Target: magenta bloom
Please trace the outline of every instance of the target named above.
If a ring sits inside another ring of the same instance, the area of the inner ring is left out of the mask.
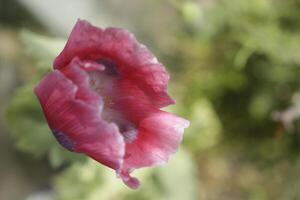
[[[182,139],[183,129],[189,126],[189,121],[159,109],[165,106],[176,103],[166,92],[169,76],[164,67],[143,45],[139,44],[132,34],[123,29],[115,28],[101,29],[93,26],[86,21],[79,20],[72,31],[65,48],[54,61],[54,70],[45,76],[35,89],[49,126],[59,143],[72,152],[83,153],[103,164],[115,170],[124,183],[132,188],[136,188],[140,185],[137,179],[130,176],[131,171],[138,168],[157,165],[166,162],[171,154],[175,153]]]

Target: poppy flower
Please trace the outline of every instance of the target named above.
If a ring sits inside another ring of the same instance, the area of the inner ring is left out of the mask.
[[[116,170],[117,175],[122,179],[125,184],[132,188],[136,188],[140,185],[138,180],[129,175],[135,169],[161,164],[167,161],[171,154],[175,153],[181,141],[184,128],[190,126],[188,121],[159,109],[175,102],[166,92],[169,75],[163,66],[144,45],[138,43],[134,36],[127,31],[119,28],[108,28],[104,29],[98,28],[83,20],[78,20],[63,50],[54,61],[54,69],[43,78],[34,90],[39,100],[49,126],[57,140],[60,144],[70,151],[78,153],[83,153],[104,165]]]

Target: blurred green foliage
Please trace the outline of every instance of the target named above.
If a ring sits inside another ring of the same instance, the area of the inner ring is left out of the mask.
[[[239,0],[183,1],[169,0],[169,5],[178,12],[175,18],[177,29],[163,30],[160,37],[170,39],[163,43],[167,47],[157,49],[172,75],[171,90],[178,102],[177,106],[169,108],[190,120],[192,125],[186,132],[183,149],[166,166],[146,171],[136,175],[142,179],[142,188],[136,192],[129,191],[108,171],[95,162],[77,155],[71,155],[61,148],[54,140],[46,125],[38,103],[32,92],[33,86],[52,66],[52,60],[62,48],[64,40],[50,38],[25,31],[21,35],[27,53],[37,61],[37,65],[33,66],[34,76],[31,82],[18,89],[7,112],[7,118],[17,143],[17,147],[36,156],[48,156],[53,166],[57,167],[67,162],[71,164],[68,168],[53,178],[53,185],[57,199],[67,200],[86,199],[188,199],[248,199],[253,200],[276,199],[300,199],[299,189],[300,185],[299,155],[300,149],[299,126],[296,118],[291,120],[295,127],[289,135],[282,125],[272,119],[272,113],[285,109],[296,104],[299,95],[300,75],[300,0],[257,0],[245,1]],[[161,38],[156,38],[157,44]]]
[[[224,139],[241,143],[241,140],[248,140],[242,144],[251,145],[271,139],[276,130],[276,125],[272,120],[271,115],[273,111],[282,109],[291,104],[291,99],[299,91],[300,59],[300,40],[298,27],[300,6],[299,1],[258,0],[248,1],[235,0],[231,1],[219,0],[204,6],[196,5],[202,17],[199,23],[190,23],[185,17],[181,18],[182,32],[177,32],[176,49],[172,58],[183,66],[180,70],[182,81],[185,87],[181,90],[182,102],[184,102],[183,109],[189,108],[190,111],[184,111],[189,115],[197,109],[200,100],[206,97],[211,104],[223,126]],[[179,9],[179,13],[185,14]],[[200,20],[197,16],[194,20]],[[293,136],[287,136],[293,139]]]

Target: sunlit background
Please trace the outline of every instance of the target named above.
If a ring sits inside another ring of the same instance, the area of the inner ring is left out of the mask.
[[[0,200],[199,200],[300,200],[300,125],[297,121],[300,116],[300,0],[294,0],[142,0],[47,0],[0,0],[0,176]],[[191,126],[186,131],[183,143],[178,153],[164,166],[151,169],[142,169],[133,174],[141,180],[143,186],[138,190],[130,190],[116,177],[113,171],[83,156],[71,154],[59,146],[50,132],[41,112],[38,102],[32,91],[34,86],[46,72],[50,70],[54,58],[62,49],[69,33],[78,18],[86,19],[95,25],[103,27],[114,26],[125,28],[134,33],[140,42],[146,45],[167,68],[171,75],[169,90],[173,97],[177,100],[177,104],[166,109],[192,121]]]

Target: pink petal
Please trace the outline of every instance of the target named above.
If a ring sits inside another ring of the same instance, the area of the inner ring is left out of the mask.
[[[135,82],[137,82],[139,86],[151,99],[154,105],[158,107],[163,107],[167,105],[175,103],[173,99],[170,98],[166,92],[167,85],[169,78],[169,76],[164,67],[147,49],[144,45],[139,44],[133,35],[125,30],[117,28],[108,28],[103,30],[93,26],[86,21],[79,19],[74,28],[64,49],[55,60],[54,65],[55,69],[60,69],[67,65],[74,57],[78,57],[82,60],[90,59],[95,60],[111,60],[115,64],[122,76],[131,79]]]
[[[96,93],[89,88],[89,77],[86,71],[90,71],[91,69],[89,68],[93,68],[93,70],[99,70],[97,71],[103,70],[103,65],[100,69],[100,66],[93,65],[90,62],[89,65],[93,66],[88,68],[83,67],[86,66],[86,63],[81,62],[78,58],[74,58],[69,64],[69,65],[62,69],[61,72],[79,88],[76,91],[76,99],[79,99],[86,102],[86,103],[93,104],[98,107],[101,108],[103,103],[101,97]]]
[[[121,169],[117,171],[119,175],[123,180],[125,184],[132,188],[136,188],[140,185],[137,179],[130,176],[130,173],[135,169],[152,166],[160,165],[168,161],[171,155],[176,152],[180,143],[182,139],[183,129],[189,126],[189,122],[188,121],[165,112],[162,111],[157,113],[150,116],[142,121],[139,128],[139,132],[138,139],[131,143],[126,143],[126,152],[123,165]]]
[[[100,116],[101,110],[100,106],[96,106],[80,99],[76,99],[76,92],[78,91],[78,87],[71,80],[66,77],[59,71],[56,70],[49,73],[40,83],[35,89],[35,92],[39,99],[42,107],[50,128],[55,131],[58,131],[74,142],[76,152],[84,153],[88,155],[103,164],[114,169],[119,169],[122,165],[124,153],[124,140],[121,134],[119,133],[118,128],[115,124],[103,121]]]
[[[155,107],[141,89],[140,89],[133,83],[129,80],[122,79],[117,82],[118,89],[116,91],[117,95],[113,96],[114,105],[112,108],[117,110],[122,113],[125,118],[134,123],[138,129],[138,134],[136,139],[130,142],[126,142],[126,152],[123,167],[119,173],[128,178],[129,182],[134,181],[129,175],[132,170],[135,169],[148,166],[153,166],[161,164],[167,161],[172,154],[176,152],[181,141],[184,128],[189,127],[189,122],[186,120],[166,112],[160,110]]]
[[[139,168],[147,166],[152,166],[159,165],[164,163],[168,160],[170,156],[176,152],[181,141],[184,129],[189,126],[189,122],[181,118],[166,112],[160,111],[153,114],[146,118],[140,123],[139,128],[139,134],[137,140],[131,143],[126,143],[126,151],[124,163],[124,169],[128,169]]]

